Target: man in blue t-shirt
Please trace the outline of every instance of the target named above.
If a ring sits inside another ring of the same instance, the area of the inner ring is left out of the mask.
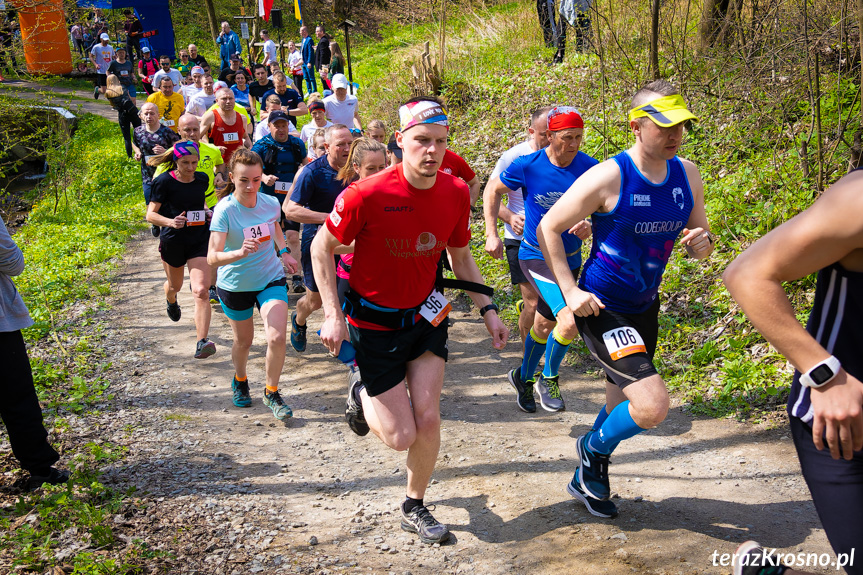
[[[522,190],[525,213],[523,236],[518,255],[519,264],[527,280],[539,295],[533,326],[524,339],[525,350],[521,367],[511,370],[508,375],[509,382],[517,392],[517,405],[524,412],[536,412],[534,389],[546,411],[561,411],[566,408],[559,389],[559,366],[577,332],[574,320],[539,248],[535,232],[542,218],[579,176],[599,162],[580,150],[584,129],[583,119],[576,109],[571,107],[556,107],[547,112],[548,144],[546,148],[515,159],[500,176],[491,180],[487,186],[484,213],[486,225],[486,251],[499,260],[503,255],[503,246],[498,235],[496,222],[502,194]],[[571,276],[576,278],[581,265],[581,240],[590,234],[590,226],[584,222],[561,234]],[[545,366],[537,381],[535,373],[544,354]]]
[[[282,107],[282,111],[287,115],[296,128],[297,122],[296,117],[305,115],[309,113],[307,105],[296,91],[287,87],[287,78],[283,72],[278,72],[272,76],[274,88],[264,93],[261,100],[264,104],[270,95],[275,95],[280,99]]]
[[[261,192],[276,197],[282,207],[284,204],[296,173],[300,166],[308,162],[306,148],[302,140],[289,134],[289,117],[283,112],[277,109],[267,117],[270,134],[259,140],[251,148],[262,158],[264,165]],[[287,220],[283,217],[281,223],[285,236],[287,245],[293,254],[300,254],[299,232],[301,223]],[[295,286],[301,284],[302,278],[297,274],[291,279]]]
[[[310,250],[312,241],[319,228],[326,220],[333,208],[338,195],[343,191],[347,184],[338,178],[338,172],[347,162],[353,137],[349,129],[344,124],[335,124],[325,130],[325,154],[305,166],[294,184],[293,191],[283,208],[286,219],[304,224],[301,242],[301,249],[304,280],[307,290],[297,303],[296,310],[292,315],[291,345],[299,352],[304,351],[306,346],[306,319],[315,311],[321,308],[322,300],[313,274]]]
[[[693,163],[675,156],[682,142],[685,122],[695,118],[675,88],[665,80],[657,80],[638,91],[632,99],[629,121],[636,143],[629,149],[590,170],[576,182],[548,213],[540,224],[537,237],[587,347],[606,372],[606,404],[600,411],[591,431],[576,440],[580,463],[566,490],[586,504],[591,514],[612,518],[618,512],[611,500],[608,476],[609,456],[619,443],[664,421],[669,407],[669,394],[653,363],[658,334],[659,284],[674,246],[680,242],[692,258],[704,259],[714,250],[705,211],[703,185],[699,171]],[[568,250],[559,235],[590,215],[592,220],[593,238],[590,256],[578,281],[569,273]]]

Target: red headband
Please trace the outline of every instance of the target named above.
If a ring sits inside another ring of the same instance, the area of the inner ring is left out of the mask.
[[[573,128],[584,128],[584,121],[576,108],[568,106],[554,107],[548,114],[547,126],[550,131],[558,131]]]

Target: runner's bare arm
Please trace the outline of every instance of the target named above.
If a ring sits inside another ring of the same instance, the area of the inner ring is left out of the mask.
[[[509,209],[509,207],[501,202],[498,213],[498,219],[508,224],[512,227],[514,233],[520,236],[523,232],[524,224],[524,216],[516,213]]]
[[[248,149],[250,149],[252,145],[251,139],[249,135],[249,131],[251,130],[251,126],[248,122],[245,129],[246,133],[244,135],[243,145]]]
[[[459,248],[447,247],[451,265],[454,274],[459,279],[483,284],[484,280],[475,262],[468,246]],[[488,310],[483,317],[486,327],[493,339],[493,344],[496,349],[502,349],[506,344],[508,337],[508,331],[494,310]],[[469,291],[466,292],[479,310],[493,302],[490,297]]]
[[[485,251],[495,259],[501,259],[503,256],[503,244],[500,239],[497,229],[497,220],[499,216],[502,195],[510,193],[510,189],[501,181],[499,177],[495,177],[488,182],[483,194],[483,211],[484,215],[486,240]]]
[[[299,266],[297,261],[289,252],[281,253],[283,249],[286,249],[286,244],[285,237],[280,228],[277,221],[274,225],[275,232],[273,235],[273,239],[276,245],[277,251],[280,255],[280,260],[288,272],[292,274],[296,272]]]
[[[306,103],[301,101],[297,108],[288,110],[288,114],[292,116],[303,116],[308,114],[308,107]]]
[[[217,267],[235,262],[252,253],[256,252],[261,246],[257,240],[251,239],[245,239],[240,249],[236,250],[224,251],[227,236],[227,232],[221,232],[211,231],[208,246],[207,263],[213,267]]]
[[[200,137],[201,140],[209,143],[209,133],[212,128],[214,120],[214,115],[212,111],[207,111],[204,115],[201,120]]]
[[[362,126],[361,121],[359,115],[359,104],[357,104],[354,114],[353,118],[353,122],[356,129],[361,130],[362,130]]]
[[[340,306],[337,291],[336,271],[333,262],[335,248],[342,245],[326,226],[321,226],[311,245],[311,253],[314,277],[319,290],[325,317],[320,334],[323,342],[330,352],[337,355],[342,342],[349,339],[345,319]]]
[[[306,224],[323,224],[326,220],[329,214],[328,213],[312,211],[289,199],[288,198],[283,207],[283,211],[287,219],[296,222]]]
[[[475,205],[480,195],[481,183],[478,176],[474,176],[474,178],[467,183],[469,187],[470,201],[471,206]]]
[[[146,219],[148,223],[162,227],[169,227],[179,229],[185,226],[186,222],[185,211],[173,219],[161,215],[158,212],[162,204],[158,202],[151,202],[148,205],[146,216]]]
[[[723,274],[725,285],[753,324],[771,344],[801,372],[806,372],[831,355],[800,324],[782,286],[782,282],[798,279],[836,262],[853,271],[863,271],[863,197],[859,193],[863,180],[863,173],[857,172],[845,177],[827,191],[807,210],[770,232],[737,257]],[[826,437],[832,456],[838,458],[841,451],[846,459],[851,459],[853,450],[863,449],[863,383],[841,369],[839,376],[823,387],[811,391],[811,399],[814,412],[813,441],[819,449],[823,448],[822,436]]]
[[[616,204],[620,186],[620,172],[615,161],[610,160],[593,167],[578,178],[542,219],[537,229],[537,238],[547,263],[555,276],[569,308],[578,316],[598,315],[600,309],[605,307],[596,296],[578,288],[569,268],[561,236],[594,212],[607,212],[612,210]]]
[[[698,259],[705,259],[713,252],[714,244],[710,231],[705,209],[703,180],[697,167],[690,161],[681,158],[693,196],[693,208],[687,224],[682,233],[680,241],[685,247],[689,256]]]

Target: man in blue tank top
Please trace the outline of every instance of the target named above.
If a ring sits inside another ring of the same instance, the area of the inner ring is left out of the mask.
[[[577,178],[599,162],[579,150],[583,138],[584,120],[575,108],[560,106],[547,112],[548,147],[517,158],[499,175],[488,183],[484,197],[484,214],[486,226],[486,252],[499,260],[504,254],[496,224],[502,194],[522,190],[525,213],[523,237],[518,254],[519,266],[530,285],[539,295],[533,326],[524,339],[525,350],[521,367],[513,369],[508,373],[508,380],[517,393],[516,402],[521,411],[536,412],[535,389],[541,405],[546,411],[561,411],[566,408],[559,389],[559,367],[577,331],[572,312],[565,312],[566,304],[537,244],[536,229],[541,219]],[[589,236],[589,224],[582,222],[561,234],[570,278],[576,278],[580,269],[582,240]],[[536,380],[535,373],[544,354],[546,363],[542,373]]]
[[[837,556],[837,569],[843,566],[849,575],[863,575],[863,402],[863,328],[863,194],[863,170],[853,171],[825,192],[813,206],[756,242],[729,266],[722,279],[753,325],[796,368],[788,403],[789,420],[802,471],[827,536]],[[814,303],[805,330],[799,323],[782,287],[782,282],[803,278],[818,271]],[[738,565],[746,561],[748,568],[734,573],[761,575],[767,571],[750,567],[763,556],[758,543],[746,542],[738,550]],[[769,573],[782,574],[778,565]]]
[[[682,141],[685,121],[695,119],[674,87],[660,79],[639,90],[632,99],[629,121],[636,142],[631,148],[602,163],[580,178],[544,217],[537,232],[538,240],[586,345],[606,372],[606,404],[600,411],[591,431],[576,440],[580,463],[566,490],[585,503],[592,514],[612,518],[618,512],[611,500],[608,473],[609,456],[619,443],[664,421],[670,404],[667,390],[653,363],[658,333],[659,285],[670,254],[679,240],[690,256],[701,260],[712,254],[713,244],[705,211],[702,180],[696,165],[675,156]],[[578,284],[571,274],[560,234],[590,214],[594,236],[591,251]]]

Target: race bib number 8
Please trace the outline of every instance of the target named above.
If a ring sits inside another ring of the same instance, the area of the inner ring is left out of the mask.
[[[633,327],[623,327],[605,332],[602,337],[612,360],[618,360],[629,355],[637,353],[646,352],[647,350],[643,340],[639,333]]]
[[[186,218],[187,216],[187,226],[195,226],[204,225],[206,222],[206,212],[203,210],[195,210],[191,211],[187,211]]]
[[[223,135],[223,141],[226,143],[230,143],[237,142],[238,140],[238,134],[236,133],[226,133],[224,134]]]
[[[452,308],[450,302],[439,292],[435,289],[429,296],[420,309],[420,314],[435,327],[436,327],[445,319]]]
[[[262,242],[270,240],[270,229],[269,224],[265,223],[252,226],[243,229],[243,234],[245,239],[253,239]]]
[[[276,191],[278,191],[286,193],[290,190],[291,182],[279,181],[277,181],[274,187]]]

